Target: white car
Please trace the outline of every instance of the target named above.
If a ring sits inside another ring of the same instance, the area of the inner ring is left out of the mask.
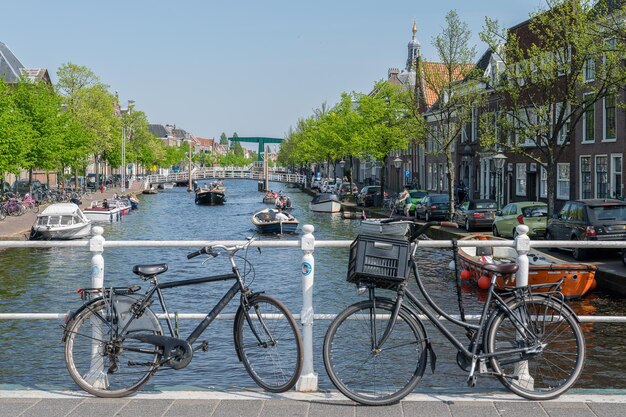
[[[335,193],[337,188],[338,184],[336,181],[330,180],[325,180],[322,185],[320,189],[320,192],[325,193]]]

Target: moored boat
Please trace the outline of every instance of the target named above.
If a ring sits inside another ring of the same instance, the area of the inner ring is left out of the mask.
[[[336,194],[328,193],[322,193],[315,196],[309,204],[310,211],[319,212],[335,213],[341,211],[341,202]]]
[[[399,237],[402,237],[407,235],[413,222],[405,220],[383,219],[366,219],[361,221],[360,232],[364,234],[376,234],[391,235]]]
[[[258,233],[273,233],[278,234],[295,233],[300,222],[293,216],[275,209],[266,208],[255,213],[252,217],[252,223],[256,226]]]
[[[225,193],[225,189],[220,183],[214,183],[209,186],[201,186],[195,189],[195,203],[201,205],[222,205],[226,200]]]
[[[174,182],[166,182],[164,183],[159,183],[158,185],[158,189],[165,190],[170,190],[174,188],[175,184]]]
[[[92,202],[90,207],[83,209],[83,214],[89,219],[93,222],[113,222],[120,221],[122,216],[120,207],[113,205],[109,204],[106,199],[101,201],[97,200]]]
[[[595,278],[596,266],[582,263],[570,263],[552,256],[531,250],[528,254],[529,263],[528,284],[535,285],[555,283],[563,279],[561,291],[566,298],[579,298],[595,287]],[[476,281],[483,275],[482,267],[486,262],[499,264],[516,262],[517,253],[512,247],[494,247],[488,248],[466,247],[459,247],[458,252],[459,269],[468,270],[470,279]],[[499,288],[515,286],[515,274],[511,277],[498,277],[496,281],[496,287]],[[461,241],[474,240],[482,240],[486,238],[490,240],[504,240],[496,237],[481,235],[470,235],[461,239]],[[554,290],[554,288],[546,287],[535,290],[539,292]]]
[[[91,221],[87,218],[76,204],[70,203],[56,203],[49,206],[38,215],[35,224],[32,226],[30,239],[61,240],[77,239],[89,236],[91,233]]]

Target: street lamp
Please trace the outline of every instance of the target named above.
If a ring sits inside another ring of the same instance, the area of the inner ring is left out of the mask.
[[[401,158],[397,157],[393,160],[394,167],[396,168],[397,173],[398,193],[400,190],[400,168],[402,164],[403,160]]]
[[[498,181],[497,184],[497,209],[500,210],[502,203],[502,192],[503,186],[502,182],[504,165],[507,157],[501,153],[492,156],[497,174]]]
[[[188,167],[189,173],[188,172],[189,177],[189,180],[188,187],[187,191],[189,192],[193,191],[192,182],[192,156],[191,137],[188,142],[189,144],[189,150],[188,154],[189,164],[189,169]]]
[[[121,193],[123,194],[126,189],[126,123],[124,120],[122,127],[122,143],[121,166],[122,167],[121,174]],[[121,109],[121,112],[129,115],[132,113],[132,109],[134,104],[134,100],[128,100],[128,104],[126,109]]]

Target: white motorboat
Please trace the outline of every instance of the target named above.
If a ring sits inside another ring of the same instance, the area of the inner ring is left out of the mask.
[[[309,205],[310,210],[316,212],[322,212],[333,213],[340,212],[342,207],[340,200],[336,194],[328,193],[322,193],[313,198]]]
[[[31,239],[60,240],[78,239],[91,235],[91,221],[87,218],[76,204],[70,203],[56,203],[49,206],[38,215],[36,221],[31,230]]]
[[[122,211],[120,207],[114,204],[110,204],[105,200],[101,201],[97,200],[92,202],[90,207],[83,210],[84,215],[93,222],[116,222],[121,220],[122,215]]]
[[[166,190],[170,190],[174,188],[175,184],[176,183],[170,182],[164,182],[166,183],[162,183],[158,184],[158,189]]]

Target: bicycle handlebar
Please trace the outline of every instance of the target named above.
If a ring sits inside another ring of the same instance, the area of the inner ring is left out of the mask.
[[[191,259],[198,256],[202,254],[206,254],[207,252],[207,247],[204,247],[199,250],[187,254],[187,259]]]

